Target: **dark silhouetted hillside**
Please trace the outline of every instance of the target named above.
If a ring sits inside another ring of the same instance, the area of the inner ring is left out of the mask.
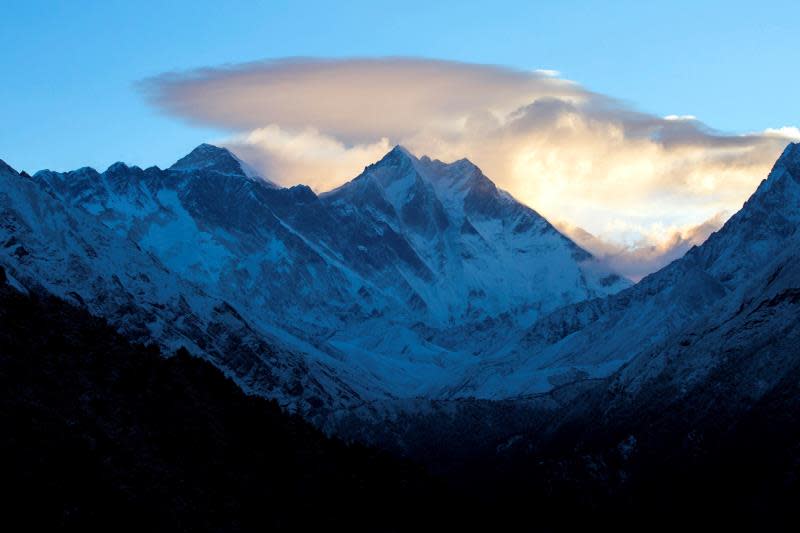
[[[420,469],[365,448],[348,446],[326,437],[301,419],[285,414],[275,402],[248,396],[210,364],[182,352],[164,359],[157,349],[129,344],[102,321],[53,297],[23,296],[2,283],[0,295],[0,465],[4,524],[23,524],[26,531],[79,530],[259,531],[288,530],[404,530],[432,504],[431,482]]]

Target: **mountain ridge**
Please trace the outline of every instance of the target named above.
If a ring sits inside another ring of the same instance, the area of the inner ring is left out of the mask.
[[[191,309],[193,298],[225,302],[251,333],[277,346],[314,385],[295,395],[293,385],[282,389],[280,400],[309,410],[309,401],[330,407],[346,402],[441,394],[440,389],[517,326],[556,306],[611,292],[626,284],[619,278],[596,272],[590,256],[533,211],[504,194],[467,159],[450,164],[417,157],[398,146],[342,187],[319,196],[303,185],[279,188],[247,172],[240,160],[227,149],[202,144],[167,169],[131,167],[119,162],[101,173],[89,168],[63,173],[43,170],[34,174],[31,184],[57,199],[67,218],[95,217],[101,226],[86,224],[101,242],[123,242],[142,258],[127,265],[150,280],[176,276],[181,283],[170,312],[181,314]],[[117,292],[113,276],[93,273],[113,251],[104,248],[97,258],[80,261],[85,287],[70,287],[42,254],[21,264],[14,255],[7,257],[9,272],[33,271],[61,294],[74,293],[100,313],[111,312],[105,292]],[[258,384],[239,363],[234,370],[257,392]],[[17,213],[30,227],[46,222]],[[117,325],[125,328],[131,314],[121,314]],[[333,394],[321,394],[323,381],[332,387]],[[225,367],[224,357],[214,356],[217,363]],[[136,306],[138,296],[125,296]],[[31,249],[43,244],[32,240]]]
[[[502,375],[505,397],[547,392],[556,382],[569,382],[579,377],[607,378],[626,364],[672,338],[699,320],[710,320],[708,314],[725,305],[736,307],[744,304],[740,291],[754,279],[761,279],[770,262],[782,254],[793,241],[800,218],[799,150],[797,144],[790,144],[775,164],[771,172],[741,209],[704,243],[691,249],[681,258],[643,279],[632,287],[604,299],[590,300],[565,307],[543,317],[528,330],[520,343],[498,357],[486,361],[484,370],[466,381],[455,395],[496,394],[501,388],[476,384],[483,379],[496,380]]]
[[[655,516],[685,525],[686,509],[705,512],[710,525],[735,524],[750,511],[773,508],[790,517],[797,491],[800,299],[800,145],[790,144],[743,208],[707,240],[661,270],[620,291],[605,287],[578,248],[534,212],[501,192],[466,159],[449,164],[420,158],[397,148],[332,194],[317,195],[307,187],[275,188],[215,164],[176,170],[113,165],[106,171],[40,172],[29,178],[0,165],[0,275],[20,292],[56,294],[106,320],[130,339],[186,348],[218,366],[246,392],[271,397],[337,435],[385,447],[470,476],[467,491],[486,485],[528,516],[529,501],[565,501],[569,508],[607,511],[607,523],[619,524],[622,509],[636,509],[635,528]],[[551,523],[568,529],[560,512]],[[675,501],[685,512],[672,516]]]

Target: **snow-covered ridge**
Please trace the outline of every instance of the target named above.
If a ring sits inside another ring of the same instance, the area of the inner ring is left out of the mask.
[[[742,311],[768,297],[771,291],[763,288],[791,271],[783,265],[798,261],[800,216],[800,144],[790,144],[776,163],[771,172],[739,212],[705,242],[663,269],[646,277],[636,285],[609,297],[570,305],[541,318],[523,336],[521,342],[510,344],[505,352],[488,357],[468,372],[464,381],[450,391],[452,395],[503,398],[545,393],[557,387],[589,378],[605,378],[621,369],[631,387],[640,387],[666,366],[671,346],[689,341],[705,331],[715,331],[728,321],[734,322]],[[709,364],[714,352],[693,355],[688,364],[701,366]]]
[[[27,186],[56,201],[65,218],[58,222],[45,216],[25,221],[29,226],[50,225],[52,244],[63,241],[58,232],[72,231],[84,241],[130,243],[125,246],[94,247],[97,258],[81,262],[81,274],[64,275],[48,261],[44,243],[16,227],[15,237],[29,240],[30,257],[23,261],[9,254],[2,257],[15,271],[65,294],[72,291],[85,303],[106,299],[115,286],[113,269],[130,269],[132,277],[172,280],[176,287],[175,303],[167,304],[160,295],[147,296],[147,305],[177,306],[191,311],[194,303],[184,292],[198,291],[229,306],[251,330],[299,357],[308,378],[317,383],[346,384],[346,393],[333,384],[325,405],[345,400],[439,395],[470,367],[514,338],[517,329],[529,326],[539,316],[567,304],[610,294],[630,284],[612,273],[599,271],[592,258],[535,212],[499,189],[467,159],[448,164],[414,156],[399,146],[343,187],[319,196],[305,186],[279,188],[255,177],[238,158],[223,148],[203,144],[167,169],[130,167],[119,162],[102,173],[87,168],[65,173],[39,171]],[[114,309],[97,303],[98,312],[117,320]],[[94,220],[85,236],[78,219]],[[141,254],[141,262],[123,260],[125,254]],[[134,290],[130,306],[145,306]],[[228,364],[221,355],[216,362],[224,367]],[[196,351],[205,349],[193,338]]]
[[[300,355],[287,350],[270,332],[249,322],[227,301],[210,295],[199,286],[172,272],[154,255],[86,210],[71,207],[63,202],[55,189],[42,182],[40,172],[33,179],[19,174],[8,166],[0,165],[0,260],[16,288],[27,291],[45,291],[55,294],[106,318],[133,341],[149,344],[155,342],[170,352],[182,346],[216,364],[246,390],[278,398],[289,406],[306,409],[323,401],[332,406],[353,393],[326,376],[330,372],[312,365]],[[99,178],[96,173],[80,169],[74,177]]]
[[[447,163],[416,157],[398,146],[345,185],[319,196],[307,187],[278,188],[249,175],[230,151],[203,145],[166,170],[113,165],[102,174],[87,168],[67,173],[42,171],[25,178],[0,161],[0,262],[19,285],[52,291],[105,316],[134,339],[153,339],[171,348],[184,344],[226,370],[248,390],[280,398],[286,404],[307,411],[406,398],[511,398],[546,393],[588,379],[613,377],[615,385],[634,394],[665,373],[680,356],[686,380],[697,379],[716,364],[712,353],[729,353],[728,338],[766,339],[768,333],[741,313],[764,316],[759,323],[786,326],[771,310],[794,302],[800,208],[800,147],[789,145],[769,176],[735,216],[703,245],[632,287],[613,273],[600,271],[592,257],[531,210],[500,190],[469,160]]]

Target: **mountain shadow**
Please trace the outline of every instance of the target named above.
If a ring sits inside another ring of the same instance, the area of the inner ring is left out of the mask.
[[[7,531],[315,531],[406,531],[437,502],[438,485],[419,467],[367,448],[330,439],[298,417],[286,414],[275,402],[247,395],[212,365],[183,351],[165,359],[157,348],[131,344],[101,320],[52,296],[22,294],[2,282],[0,287],[0,475],[2,520]]]

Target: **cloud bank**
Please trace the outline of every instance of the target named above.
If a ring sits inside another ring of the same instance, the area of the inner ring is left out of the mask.
[[[558,229],[618,273],[638,282],[645,275],[659,269],[684,255],[691,247],[702,244],[711,234],[721,228],[732,213],[723,211],[700,224],[686,228],[673,227],[669,228],[658,227],[655,231],[645,232],[639,240],[631,245],[624,245],[617,242],[604,240],[599,238],[580,227],[564,222],[556,223]]]
[[[788,140],[800,136],[797,127],[784,126],[757,133],[730,135],[719,133],[690,115],[654,116],[608,96],[593,92],[550,71],[523,71],[497,66],[411,58],[373,59],[286,59],[166,74],[141,82],[148,100],[164,112],[199,125],[208,125],[232,131],[225,144],[271,179],[282,184],[305,183],[320,191],[330,189],[357,175],[365,165],[381,157],[394,144],[401,143],[414,152],[445,160],[469,158],[500,186],[550,219],[591,251],[634,279],[663,265],[725,222],[721,213],[734,213],[766,174]],[[587,228],[593,238],[580,240],[577,228]]]

